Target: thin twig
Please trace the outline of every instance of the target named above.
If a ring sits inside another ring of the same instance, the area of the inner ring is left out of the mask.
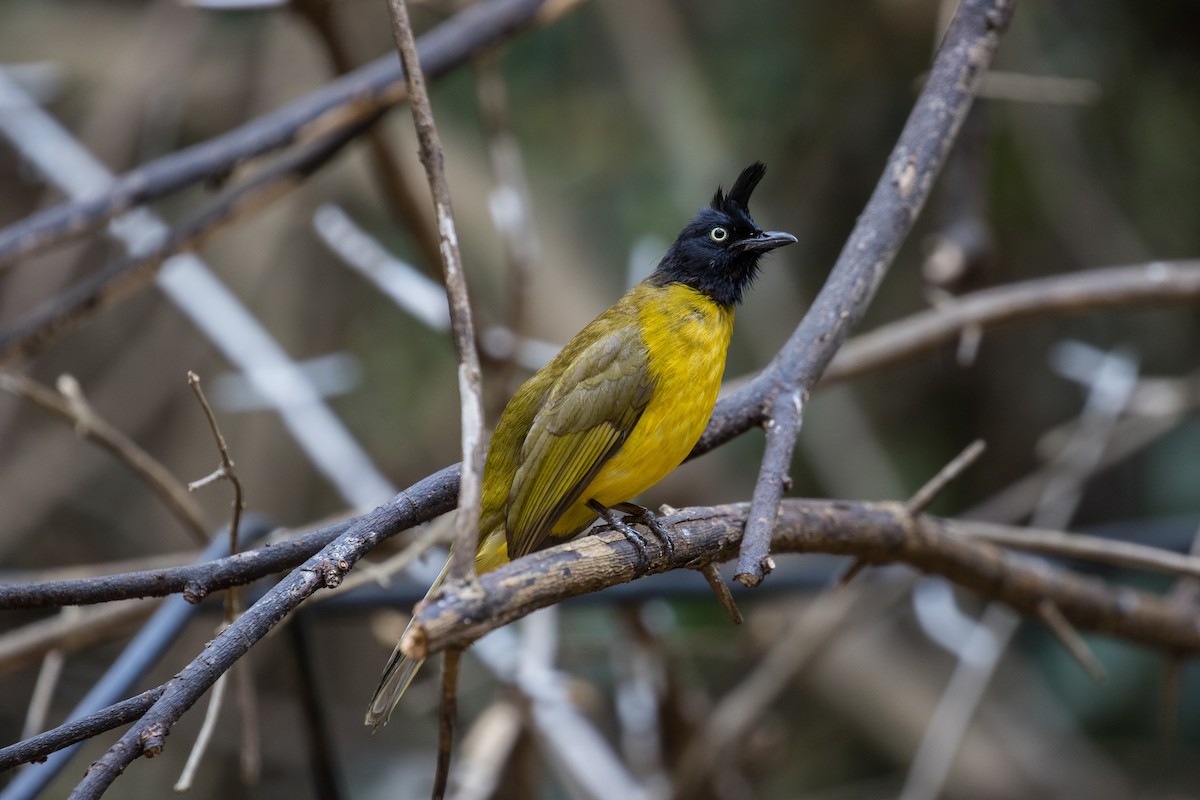
[[[196,770],[211,740],[222,705],[229,675],[227,671],[217,680],[212,689],[209,703],[199,733],[179,778],[173,787],[175,792],[186,792],[191,788]]]
[[[1038,615],[1060,641],[1064,647],[1097,683],[1104,683],[1107,679],[1106,671],[1093,651],[1079,633],[1065,618],[1055,605],[1049,601],[1044,601],[1038,605]]]
[[[982,454],[986,448],[985,441],[977,439],[946,465],[923,486],[918,490],[906,504],[906,509],[913,515],[921,513],[931,504],[946,486],[974,463]]]
[[[447,649],[443,655],[443,665],[439,721],[438,750],[432,800],[444,800],[447,790],[457,705],[457,687],[459,667],[462,651],[458,649]]]
[[[905,506],[911,515],[922,513],[936,498],[948,483],[952,481],[973,463],[987,449],[983,440],[976,440],[948,463],[912,496]],[[868,562],[857,558],[836,581],[837,588],[844,588],[868,566]]]
[[[742,624],[744,619],[733,598],[729,588],[716,565],[710,562],[697,569],[704,576],[720,604],[735,624]]]
[[[946,33],[925,86],[888,161],[883,174],[822,289],[794,333],[773,360],[774,379],[760,407],[767,421],[790,418],[796,392],[802,404],[855,324],[861,319],[894,257],[918,215],[972,101],[976,89],[989,64],[1015,8],[1015,0],[963,0]],[[764,550],[780,500],[778,463],[789,463],[799,426],[798,422],[781,431],[769,465],[766,457],[755,489],[753,507],[743,544],[747,551],[739,558],[738,579],[749,586],[760,583],[769,563]]]
[[[61,674],[64,661],[64,655],[62,649],[52,649],[44,655],[30,700],[21,734],[21,739],[31,738],[43,730],[50,705]],[[68,618],[79,613],[77,609],[63,609],[60,615]]]
[[[237,555],[239,547],[239,534],[241,517],[245,506],[243,486],[238,476],[226,442],[221,432],[214,413],[202,389],[200,378],[195,372],[189,371],[187,375],[188,382],[206,417],[219,452],[221,464],[216,473],[231,483],[234,493],[229,531],[229,555]],[[235,587],[227,593],[225,606],[226,622],[232,622],[240,609],[239,592]],[[197,489],[198,483],[189,484],[189,489]]]
[[[116,457],[119,462],[127,466],[163,503],[195,541],[202,545],[209,540],[209,528],[199,507],[169,470],[127,436],[99,416],[86,400],[77,382],[67,374],[59,378],[59,394],[23,375],[10,372],[0,374],[0,389],[25,399],[71,423],[78,435],[91,441]]]
[[[771,535],[777,510],[786,486],[791,484],[789,472],[795,439],[802,419],[804,396],[798,389],[788,393],[784,400],[775,402],[773,413],[765,424],[766,440],[760,473],[753,492],[746,533],[743,538],[734,579],[747,587],[756,587],[776,566],[770,554]]]
[[[459,364],[458,370],[462,433],[462,465],[455,544],[451,557],[450,576],[452,580],[467,581],[474,573],[474,555],[479,521],[483,456],[481,373],[466,281],[461,258],[449,190],[444,171],[444,159],[406,6],[405,0],[389,0],[395,39],[404,68],[413,119],[420,147],[420,157],[430,186],[438,228],[444,281],[449,301],[452,335]]]
[[[473,61],[476,91],[494,183],[489,198],[489,210],[492,221],[504,245],[508,271],[504,282],[507,290],[507,327],[515,341],[522,339],[526,330],[526,304],[530,275],[539,256],[539,241],[532,217],[532,202],[519,140],[513,133],[506,86],[498,52],[490,51],[479,55]],[[493,396],[497,405],[489,417],[496,418],[513,389],[510,385],[521,349],[514,345],[507,357],[501,359],[495,378]]]

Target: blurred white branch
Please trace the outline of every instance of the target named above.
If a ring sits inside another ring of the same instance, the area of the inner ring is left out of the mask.
[[[270,403],[315,467],[336,487],[349,506],[362,510],[374,507],[397,491],[320,397],[319,393],[269,332],[196,255],[182,253],[167,260],[156,276],[156,284]],[[0,133],[55,187],[76,199],[103,194],[115,182],[112,174],[0,69]],[[131,250],[166,236],[170,228],[152,212],[141,207],[112,220],[107,231]]]

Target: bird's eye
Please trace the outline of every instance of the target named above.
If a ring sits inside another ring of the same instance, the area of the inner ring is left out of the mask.
[[[723,242],[728,238],[729,234],[726,228],[719,226],[715,226],[710,232],[710,238],[715,242]]]

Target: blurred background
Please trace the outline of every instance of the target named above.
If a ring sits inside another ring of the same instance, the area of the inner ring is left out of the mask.
[[[483,331],[489,420],[533,366],[652,269],[680,226],[752,160],[769,165],[752,207],[761,226],[793,232],[800,242],[771,256],[739,315],[725,378],[732,382],[763,368],[801,318],[867,199],[912,105],[952,4],[923,0],[828,2],[594,0],[480,58],[431,86],[478,326]],[[870,571],[843,593],[822,592],[845,566],[834,558],[789,558],[759,592],[735,592],[748,624],[733,628],[697,575],[667,575],[569,604],[518,630],[559,672],[555,685],[634,778],[659,796],[823,798],[946,797],[1197,797],[1197,674],[1181,672],[1175,739],[1163,739],[1164,657],[1117,641],[1089,638],[1109,676],[1096,685],[1039,624],[1014,625],[973,597],[898,568]],[[48,385],[69,373],[99,414],[187,482],[211,473],[219,457],[184,373],[203,377],[253,511],[292,527],[371,505],[460,457],[453,347],[413,283],[439,273],[428,248],[431,214],[407,110],[401,108],[293,192],[211,240],[197,253],[314,383],[352,446],[334,467],[309,453],[335,447],[310,425],[310,450],[180,307],[150,287],[77,328],[18,370]],[[1200,317],[1193,308],[1140,309],[1029,321],[819,393],[808,409],[793,470],[793,496],[904,500],[975,437],[987,441],[988,453],[937,500],[933,513],[1081,530],[1187,551],[1200,523]],[[1200,6],[1092,1],[1023,4],[937,188],[862,326],[868,330],[976,289],[1077,270],[1194,257],[1200,249]],[[0,56],[6,73],[114,174],[224,132],[394,48],[385,2],[305,0],[247,11],[162,2],[7,0],[0,8]],[[312,604],[250,655],[262,757],[254,785],[239,778],[241,706],[230,698],[192,792],[196,797],[427,797],[436,746],[436,669],[427,668],[386,729],[373,737],[360,721],[378,673],[422,587],[397,581]],[[0,392],[0,566],[9,577],[93,572],[190,558],[196,542],[131,472],[30,402]],[[533,722],[529,693],[503,686],[468,655],[461,683],[459,769],[500,749],[477,797],[588,797],[552,744],[576,739],[569,723]],[[94,236],[0,271],[0,328],[125,252],[119,242]],[[682,468],[641,499],[648,505],[708,505],[749,499],[763,444],[757,430]],[[70,636],[45,725],[57,725],[113,660],[154,605],[150,602]],[[0,739],[18,741],[47,646],[21,648],[10,635],[0,661]],[[0,225],[59,201],[19,141],[0,140]],[[161,758],[134,763],[108,797],[163,797],[176,779],[201,723],[199,706],[178,723]],[[220,623],[220,603],[211,601],[137,688],[160,684],[191,659]],[[361,235],[397,257],[405,310],[346,262]],[[975,674],[979,698],[962,734],[929,723],[948,688]],[[212,188],[200,185],[152,205],[169,224],[206,203]],[[61,797],[116,735],[92,741],[43,796]],[[230,487],[217,483],[194,494],[211,530],[228,519]],[[1090,443],[1094,452],[1063,494],[1047,498],[1044,486]],[[450,17],[464,2],[411,3],[420,31]],[[1105,569],[1106,578],[1161,592],[1171,582]],[[5,612],[0,622],[9,631],[55,615]],[[511,331],[536,341],[512,361]],[[729,737],[706,751],[718,719]]]

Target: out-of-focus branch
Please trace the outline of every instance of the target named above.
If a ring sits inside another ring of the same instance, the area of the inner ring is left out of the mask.
[[[24,376],[13,373],[0,374],[0,388],[29,401],[71,423],[78,435],[93,442],[114,456],[140,478],[171,512],[195,541],[202,545],[208,541],[210,527],[205,524],[201,510],[181,483],[159,462],[127,436],[98,415],[86,401],[76,381],[68,376],[60,376],[58,393]]]
[[[1152,262],[1148,264],[1088,270],[994,287],[958,297],[937,308],[921,312],[853,338],[839,351],[822,378],[821,385],[850,380],[915,357],[954,340],[971,325],[986,328],[1029,319],[1140,306],[1181,304],[1200,300],[1200,260]]]
[[[769,556],[763,555],[786,477],[786,470],[801,420],[801,413],[792,413],[798,398],[801,407],[834,355],[863,314],[922,207],[967,111],[1015,8],[1015,0],[964,0],[947,30],[927,82],[886,165],[883,174],[822,289],[794,333],[770,364],[771,380],[758,407],[762,420],[775,424],[775,457],[763,463],[737,569],[737,579],[748,586],[758,585],[769,570]]]
[[[404,165],[382,127],[373,127],[365,134],[375,166],[375,175],[393,209],[395,221],[409,231],[421,255],[426,271],[435,272],[440,261],[437,235],[428,223],[423,206],[415,191],[410,187]],[[337,73],[342,76],[354,71],[354,61],[339,29],[336,16],[338,5],[330,0],[298,0],[291,5],[313,26],[324,45],[330,61]]]
[[[0,230],[0,267],[34,254],[56,244],[87,233],[118,214],[201,181],[226,177],[245,162],[274,150],[361,129],[403,98],[403,72],[397,59],[388,54],[306,96],[217,137],[155,160],[122,176],[110,191],[98,196],[57,205]],[[422,38],[424,72],[431,77],[438,77],[461,65],[480,50],[515,35],[531,25],[549,21],[564,9],[551,0],[494,0],[469,7]]]

